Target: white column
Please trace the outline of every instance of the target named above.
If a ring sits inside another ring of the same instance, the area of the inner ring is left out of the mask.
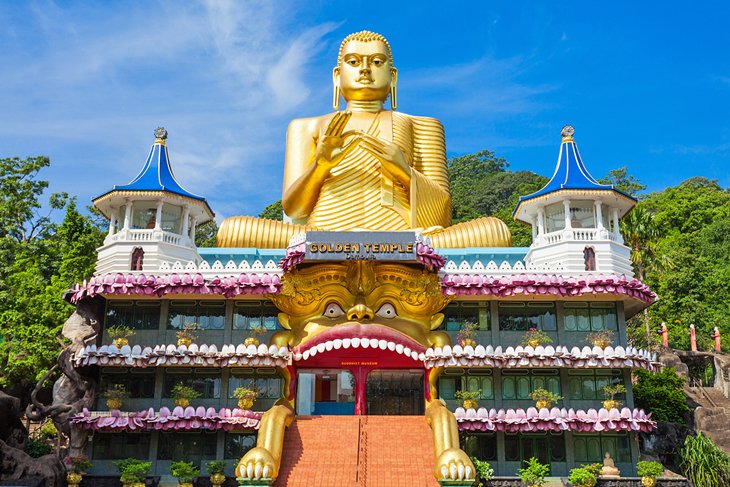
[[[155,226],[154,229],[157,230],[161,229],[162,212],[163,208],[163,201],[159,201],[156,208],[155,222]]]
[[[538,231],[538,235],[542,236],[545,232],[545,222],[544,207],[539,207],[538,210],[538,217],[537,221]]]
[[[570,210],[570,200],[567,200],[563,201],[564,206],[565,218],[565,229],[572,229]]]
[[[603,229],[602,214],[602,205],[600,200],[596,200],[595,202],[596,216],[597,221],[596,224],[596,228],[599,229]]]
[[[131,221],[132,203],[131,201],[127,200],[125,204],[125,213],[123,227],[124,230],[129,230],[130,228]]]
[[[197,219],[196,217],[192,217],[190,232],[190,239],[193,244],[195,243],[196,231]]]
[[[117,210],[115,209],[111,209],[110,215],[109,230],[108,235],[110,236],[114,235],[117,216]]]
[[[531,221],[532,223],[532,238],[533,242],[536,240],[537,234],[538,229],[537,218],[536,216],[533,216]]]
[[[185,205],[182,217],[182,223],[183,225],[181,233],[183,235],[187,235],[189,231],[189,219],[190,209],[188,205]]]
[[[618,213],[618,209],[614,208],[612,212],[612,216],[613,222],[614,232],[613,232],[616,237],[617,241],[623,243],[623,238],[620,231]]]

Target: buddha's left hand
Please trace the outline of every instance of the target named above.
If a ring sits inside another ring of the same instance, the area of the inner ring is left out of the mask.
[[[399,147],[395,144],[384,141],[362,131],[358,136],[362,142],[361,147],[371,153],[382,162],[384,168],[403,184],[407,186],[410,184],[411,173],[411,169]]]

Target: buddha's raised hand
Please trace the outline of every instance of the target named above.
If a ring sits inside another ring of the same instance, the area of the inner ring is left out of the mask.
[[[353,132],[343,132],[352,114],[349,112],[337,112],[329,123],[326,130],[318,140],[315,155],[315,162],[320,166],[330,169],[338,165],[349,152],[356,147],[357,140],[356,136],[347,141]]]

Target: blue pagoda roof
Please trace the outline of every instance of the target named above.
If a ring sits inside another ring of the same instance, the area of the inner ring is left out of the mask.
[[[532,194],[520,197],[518,204],[513,213],[515,215],[523,202],[562,190],[595,190],[614,191],[636,202],[636,199],[611,185],[601,184],[589,173],[582,160],[576,143],[573,138],[574,128],[566,125],[561,132],[562,138],[558,160],[552,178],[543,188]]]

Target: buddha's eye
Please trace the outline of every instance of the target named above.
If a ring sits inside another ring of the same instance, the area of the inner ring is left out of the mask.
[[[357,60],[353,58],[346,61],[349,65],[353,66],[353,67],[358,65],[358,61]]]
[[[376,66],[380,66],[384,64],[382,60],[378,59],[375,59],[373,62],[374,65]]]
[[[324,316],[330,318],[336,318],[344,315],[344,311],[338,304],[334,302],[330,302],[326,307],[324,312]]]
[[[393,318],[397,316],[396,308],[390,303],[384,303],[379,309],[376,314],[382,318]]]

